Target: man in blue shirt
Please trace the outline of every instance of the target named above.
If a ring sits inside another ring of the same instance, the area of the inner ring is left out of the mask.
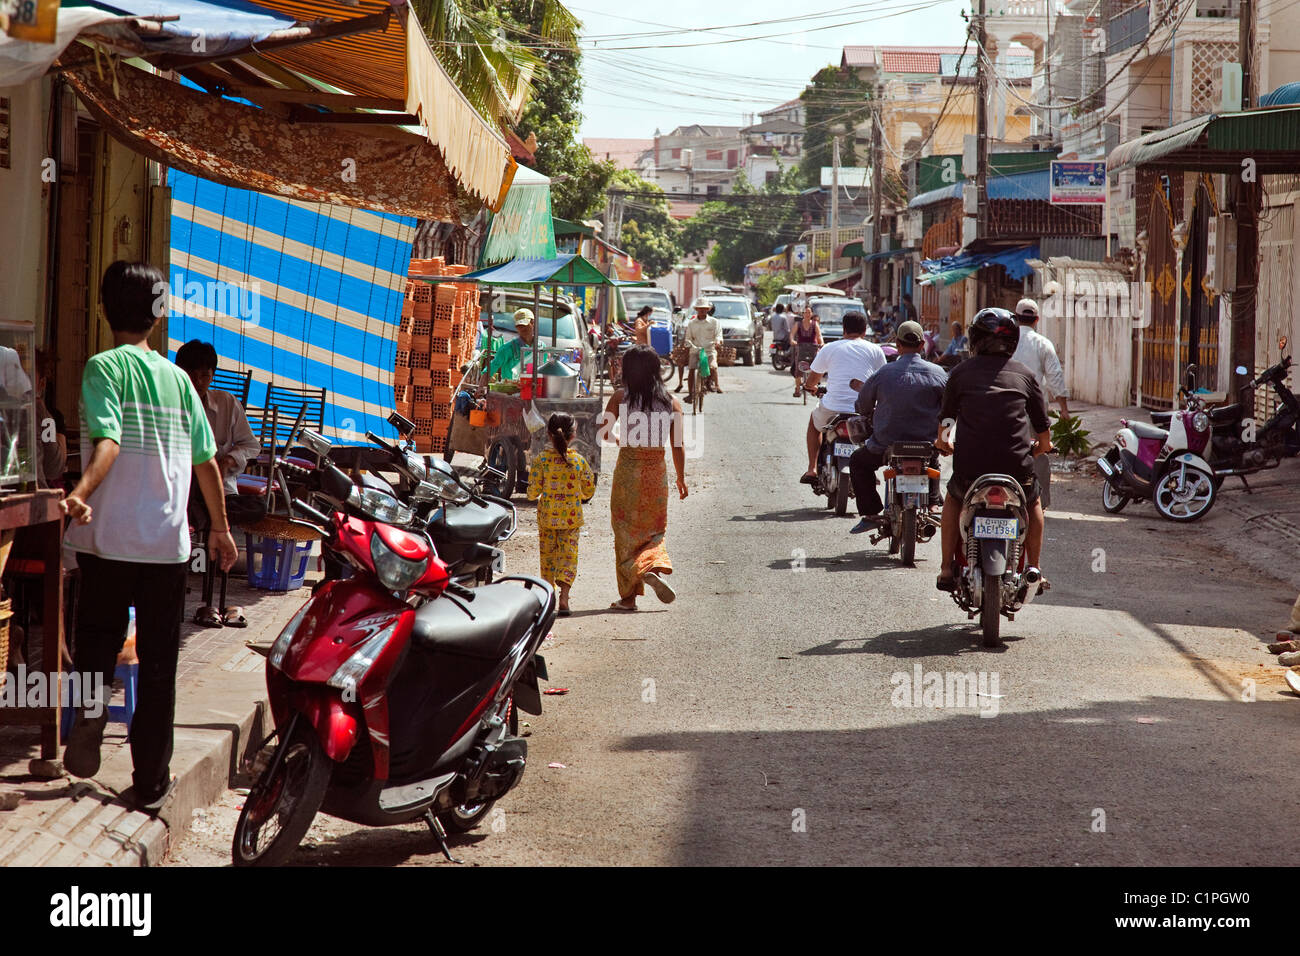
[[[869,378],[859,391],[855,407],[858,414],[873,417],[873,432],[865,445],[850,457],[851,478],[861,520],[850,532],[857,534],[878,526],[876,518],[883,511],[883,503],[876,489],[875,470],[883,465],[887,448],[894,442],[911,441],[932,441],[937,428],[947,375],[942,368],[921,358],[920,352],[924,346],[924,331],[917,322],[907,321],[900,324],[896,336],[897,360],[882,367]]]

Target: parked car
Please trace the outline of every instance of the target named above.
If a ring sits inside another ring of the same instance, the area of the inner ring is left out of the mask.
[[[718,322],[725,345],[736,349],[737,355],[745,365],[761,364],[764,346],[764,331],[761,323],[757,320],[750,302],[744,295],[728,293],[709,296],[714,304],[713,315]]]
[[[648,305],[653,309],[652,322],[671,324],[674,310],[671,298],[667,290],[654,287],[628,287],[621,290],[624,305],[629,319],[635,316],[641,308]]]
[[[860,299],[834,296],[812,296],[808,303],[820,321],[823,339],[826,342],[837,340],[843,336],[843,317],[846,312],[857,311],[865,316],[867,312],[865,304]]]
[[[562,296],[557,301],[559,317],[553,324],[551,296],[543,295],[540,301],[540,309],[537,317],[537,344],[543,348],[551,348],[553,330],[556,348],[567,350],[579,350],[581,355],[580,369],[585,382],[592,383],[595,369],[595,355],[577,316],[577,310],[572,300]],[[481,297],[482,306],[480,331],[489,315],[494,336],[507,340],[517,337],[513,315],[519,308],[534,309],[532,293],[520,291],[503,291],[498,289],[484,292]]]

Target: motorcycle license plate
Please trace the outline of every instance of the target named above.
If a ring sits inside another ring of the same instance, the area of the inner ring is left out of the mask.
[[[928,493],[929,487],[929,480],[927,475],[897,475],[894,480],[895,484],[895,491],[900,494],[909,493]]]
[[[835,457],[847,457],[852,455],[860,446],[852,443],[836,442],[834,444],[833,453]]]
[[[1001,518],[982,516],[976,516],[974,520],[974,537],[979,538],[1013,540],[1017,539],[1018,523],[1016,518]]]

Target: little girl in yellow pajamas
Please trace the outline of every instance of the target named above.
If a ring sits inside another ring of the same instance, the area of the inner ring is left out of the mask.
[[[569,591],[576,576],[580,529],[583,524],[582,502],[595,494],[595,478],[590,466],[582,456],[568,447],[575,434],[575,423],[571,414],[555,413],[550,416],[547,427],[552,446],[534,458],[530,468],[528,499],[537,501],[541,577],[559,587],[559,614],[566,617],[569,613]]]

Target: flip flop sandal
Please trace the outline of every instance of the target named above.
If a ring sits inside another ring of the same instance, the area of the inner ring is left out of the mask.
[[[800,483],[812,485],[817,479],[816,475],[803,474],[800,478]]]
[[[196,611],[193,620],[194,623],[207,628],[220,628],[224,626],[222,618],[216,608],[209,606],[201,606]]]
[[[675,600],[676,596],[675,592],[667,582],[656,572],[650,571],[642,575],[642,581],[651,588],[662,603],[669,604]]]
[[[609,607],[614,610],[631,613],[639,610],[635,607],[629,607],[624,605],[619,602],[612,602]]]
[[[950,576],[946,577],[941,575],[936,578],[936,589],[949,593],[955,591],[955,577]]]
[[[1300,696],[1300,673],[1290,670],[1284,673],[1284,678],[1287,684],[1294,693]]]
[[[222,620],[225,626],[239,628],[243,628],[249,626],[246,618],[242,612],[242,608],[236,606],[225,609],[222,616]]]
[[[1051,583],[1045,576],[1040,579],[1037,595],[1039,595],[1051,589]]]

